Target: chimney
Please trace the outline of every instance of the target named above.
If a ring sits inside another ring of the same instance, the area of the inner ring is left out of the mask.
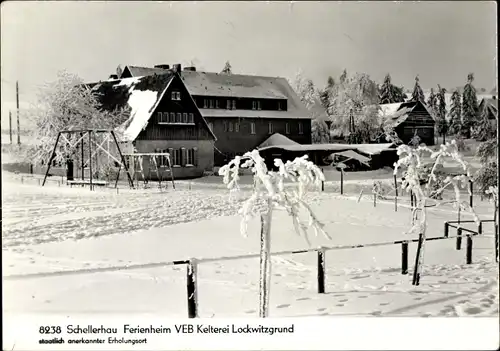
[[[159,65],[155,65],[154,68],[164,69],[166,70],[170,69],[170,65],[166,64],[157,64]]]
[[[181,64],[174,64],[173,66],[173,70],[178,73],[180,73],[182,68]]]
[[[189,71],[196,72],[196,67],[192,66],[190,67],[186,67],[185,66],[184,71]]]
[[[109,77],[109,79],[118,79],[118,75],[116,74],[111,74]]]

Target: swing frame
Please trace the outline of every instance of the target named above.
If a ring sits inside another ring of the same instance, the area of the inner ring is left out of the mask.
[[[148,178],[151,174],[152,169],[151,165],[155,166],[154,167],[153,172],[154,170],[158,178],[158,184],[160,191],[162,187],[161,183],[163,179],[160,173],[157,157],[165,157],[167,162],[167,166],[170,173],[172,186],[175,191],[175,183],[172,165],[171,162],[171,158],[169,153],[126,153],[122,156],[132,158],[133,172],[132,180],[136,180],[138,186],[139,179],[137,177],[138,172],[141,174],[144,185],[148,184],[148,180],[145,176],[144,172],[143,163],[144,157],[148,157],[149,159]]]
[[[90,190],[92,191],[94,187],[93,177],[92,171],[93,165],[92,158],[101,151],[108,155],[108,159],[110,158],[120,165],[119,166],[115,183],[115,189],[117,187],[122,165],[126,172],[129,184],[131,188],[134,188],[133,181],[123,155],[120,148],[119,143],[113,130],[101,129],[83,129],[81,130],[65,130],[59,131],[51,154],[49,158],[48,164],[42,184],[44,186],[54,159],[56,155],[56,151],[61,139],[65,144],[69,144],[71,149],[78,147],[80,144],[81,160],[81,175],[82,177],[81,184],[87,184],[85,181],[84,170],[86,165],[88,164],[89,172],[89,180]],[[119,155],[119,159],[113,155],[103,147],[104,142],[109,142],[109,137],[112,137],[113,142],[116,146]],[[84,146],[83,142],[87,136],[88,137],[89,151],[88,150],[89,158],[85,162],[84,153]],[[71,135],[79,133],[80,137],[76,142],[72,143],[65,135]],[[105,134],[106,136],[104,140],[99,144],[95,139],[96,134]],[[92,146],[95,145],[96,149],[92,153]]]

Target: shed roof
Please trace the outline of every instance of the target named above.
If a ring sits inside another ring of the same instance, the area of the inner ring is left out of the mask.
[[[258,146],[258,148],[262,148],[270,146],[291,145],[300,145],[300,144],[279,133],[275,133],[272,135],[262,143]]]

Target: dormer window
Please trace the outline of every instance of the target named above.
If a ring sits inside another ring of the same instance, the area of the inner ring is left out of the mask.
[[[280,101],[278,101],[278,110],[282,111],[283,109],[282,102]]]
[[[257,108],[257,102],[256,101],[252,101],[252,110],[256,110]]]
[[[228,99],[227,102],[226,109],[231,109],[231,100]]]
[[[181,100],[181,96],[180,92],[174,91],[171,94],[171,99],[174,100],[179,101]]]
[[[216,99],[215,102],[215,108],[218,109],[219,109],[219,103],[220,103],[218,99]]]
[[[261,110],[261,101],[257,101],[257,109],[260,110]]]
[[[234,109],[235,111],[236,107],[236,100],[232,100],[232,109]]]
[[[209,100],[205,99],[203,101],[203,108],[208,108],[208,101]]]
[[[210,108],[213,109],[214,107],[214,100],[212,99],[210,99]]]

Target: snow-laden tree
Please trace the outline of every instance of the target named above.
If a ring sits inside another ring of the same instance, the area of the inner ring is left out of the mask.
[[[102,109],[97,96],[86,86],[81,78],[65,71],[60,71],[56,80],[45,85],[40,89],[36,103],[26,111],[24,117],[30,120],[35,127],[32,132],[31,136],[36,142],[32,144],[27,144],[26,153],[24,157],[25,161],[35,164],[47,163],[54,147],[58,133],[63,130],[98,129],[113,129],[124,123],[129,116],[128,109],[121,109],[113,111],[107,111]],[[75,149],[61,140],[54,161],[62,163],[75,153]],[[73,144],[81,137],[73,134],[65,137]]]
[[[312,120],[312,139],[314,143],[329,143],[329,129],[324,119],[326,117],[327,111],[322,108],[323,104],[321,101],[323,94],[331,95],[326,90],[322,92],[317,90],[312,80],[304,78],[302,73],[299,69],[293,81],[288,81],[304,105],[310,113],[310,116]],[[333,85],[330,87],[333,89],[334,82],[328,82]]]
[[[437,120],[437,130],[439,134],[443,136],[443,145],[446,142],[445,137],[448,130],[448,123],[446,119],[447,112],[445,96],[447,90],[439,85],[438,84],[437,101],[437,112],[436,116]]]
[[[229,61],[226,61],[225,65],[221,72],[221,74],[232,74],[232,67]]]
[[[437,95],[434,93],[434,89],[432,87],[431,89],[428,100],[427,101],[427,105],[430,109],[433,116],[436,117],[437,113],[437,107],[438,107],[437,103],[438,103],[437,99]]]
[[[384,104],[397,103],[404,102],[407,97],[402,87],[398,87],[392,84],[391,78],[390,74],[387,74],[382,85],[379,89],[380,100],[380,104]]]
[[[469,192],[468,184],[471,179],[470,167],[459,152],[455,141],[450,142],[442,145],[438,151],[434,151],[423,145],[416,147],[417,148],[401,144],[398,148],[399,159],[395,164],[394,174],[397,175],[399,170],[404,169],[402,189],[415,195],[416,201],[415,206],[412,211],[412,224],[407,234],[412,235],[418,235],[422,245],[416,271],[420,276],[423,260],[427,226],[427,209],[436,193],[440,194],[447,188],[452,187],[456,198],[452,202],[457,210],[462,211],[467,211],[473,215],[475,221],[479,224],[479,220],[473,209],[469,205],[467,199],[462,199],[461,188],[467,188]],[[442,182],[442,186],[438,189],[432,186],[437,180],[436,171],[439,165],[442,165],[445,160],[453,161],[460,165],[463,171],[463,175],[453,176],[447,176]],[[430,156],[433,161],[431,168],[428,171],[423,161],[426,156]],[[422,182],[422,174],[428,173],[427,179]]]
[[[461,96],[458,90],[454,90],[451,97],[451,105],[449,114],[450,118],[450,131],[453,135],[457,135],[461,133],[462,129],[462,109]]]
[[[382,85],[379,90],[380,90],[380,104],[387,104],[394,103],[393,86],[392,86],[390,74],[387,74],[384,79],[384,81]]]
[[[487,191],[491,187],[498,187],[498,172],[497,174],[498,167],[497,163],[498,155],[498,141],[495,133],[490,139],[480,143],[476,151],[476,156],[479,160],[481,165],[480,169],[475,173],[475,183],[479,185],[479,190],[483,193]]]
[[[413,89],[411,101],[420,101],[423,103],[425,103],[425,97],[422,89],[419,82],[419,79],[418,74],[415,78],[415,82],[414,89]]]
[[[379,107],[379,99],[378,88],[375,82],[370,79],[369,75],[362,73],[358,73],[351,77],[346,77],[342,79],[340,83],[336,85],[335,91],[330,103],[331,111],[330,118],[332,122],[332,128],[337,130],[339,134],[352,136],[359,142],[367,142],[379,134],[381,130],[381,122],[378,115]]]
[[[496,131],[489,119],[489,112],[486,107],[480,112],[480,117],[473,129],[473,136],[476,140],[481,142],[492,139],[496,138]]]
[[[462,104],[462,117],[463,135],[467,138],[471,137],[470,136],[471,129],[477,121],[478,117],[478,104],[476,90],[473,85],[474,77],[473,73],[470,73],[467,78],[467,83],[464,87],[463,91]]]
[[[254,179],[254,186],[252,194],[244,202],[239,212],[242,216],[240,231],[246,238],[247,234],[248,221],[253,217],[258,215],[261,219],[261,239],[260,302],[259,317],[268,317],[268,311],[271,271],[270,251],[271,233],[271,225],[273,210],[280,209],[287,211],[290,216],[297,234],[302,235],[309,246],[310,244],[308,229],[312,228],[317,236],[321,232],[327,239],[332,239],[323,229],[323,225],[317,218],[305,200],[308,191],[317,187],[324,180],[324,176],[320,169],[304,156],[285,163],[279,159],[275,159],[274,164],[279,171],[272,171],[268,170],[264,160],[256,149],[237,157],[219,170],[219,175],[224,176],[223,181],[231,192],[239,191],[239,175],[240,169],[251,169]],[[308,220],[304,221],[300,213],[307,215]],[[292,183],[285,186],[285,181],[289,181]]]
[[[319,96],[321,104],[328,114],[330,114],[330,102],[335,91],[335,85],[336,85],[335,81],[333,77],[329,76],[327,80],[327,84],[325,88],[320,92]]]

